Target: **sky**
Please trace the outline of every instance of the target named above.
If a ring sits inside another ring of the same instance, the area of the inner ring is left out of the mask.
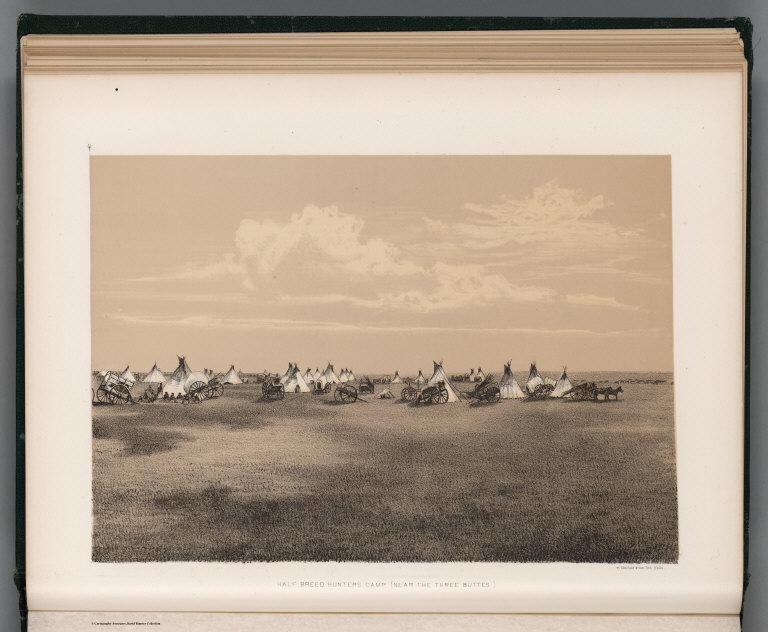
[[[193,368],[283,371],[289,362],[321,369],[328,362],[363,373],[431,373],[432,360],[442,360],[448,373],[463,373],[471,367],[500,372],[507,361],[518,371],[534,360],[542,370],[672,370],[672,287],[671,164],[668,156],[95,156],[91,158],[92,361],[94,368],[149,370],[155,361],[165,371],[175,368],[177,355],[185,355]]]

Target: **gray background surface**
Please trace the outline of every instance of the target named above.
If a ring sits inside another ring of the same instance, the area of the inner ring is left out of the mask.
[[[764,0],[723,1],[719,0],[570,0],[507,1],[501,0],[448,1],[366,0],[340,0],[320,2],[289,0],[270,2],[235,0],[0,0],[0,193],[0,350],[0,554],[0,632],[18,630],[17,595],[12,579],[14,566],[14,546],[15,304],[15,74],[16,18],[21,12],[45,14],[160,15],[405,15],[663,17],[750,17],[754,25],[753,121],[752,136],[753,177],[752,188],[752,238],[751,412],[750,585],[745,599],[744,631],[753,632],[768,629],[768,495],[766,491],[768,469],[764,455],[768,453],[768,431],[763,423],[768,399],[760,385],[765,376],[768,342],[764,326],[768,304],[765,290],[768,273],[768,252],[764,246],[768,237],[768,221],[764,209],[768,193],[766,124],[768,79],[765,45],[761,43],[768,24],[768,3]]]

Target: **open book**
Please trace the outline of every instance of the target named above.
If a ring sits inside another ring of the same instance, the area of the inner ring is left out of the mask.
[[[156,626],[170,630],[737,630],[744,579],[745,288],[750,27],[748,22],[611,23],[611,29],[500,20],[310,20],[280,19],[95,21],[32,17],[20,21],[21,194],[20,291],[23,302],[20,440],[26,457],[24,525],[19,576],[33,631],[78,631],[100,626]]]

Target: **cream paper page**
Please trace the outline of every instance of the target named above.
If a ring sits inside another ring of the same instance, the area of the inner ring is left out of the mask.
[[[294,613],[279,614],[185,613],[81,613],[48,611],[30,613],[29,628],[32,632],[83,632],[101,627],[136,627],[153,626],[168,632],[206,632],[217,629],[225,629],[235,632],[355,632],[362,630],[369,632],[465,632],[469,630],[483,630],[489,632],[735,632],[741,629],[737,615],[527,615],[405,614],[316,614]]]
[[[24,86],[27,529],[28,598],[30,610],[130,611],[262,611],[646,613],[737,613],[742,585],[743,307],[742,120],[741,75],[725,72],[708,74],[453,75],[171,76],[26,76]],[[671,156],[673,215],[674,351],[679,517],[679,563],[654,565],[453,563],[447,564],[281,563],[91,563],[91,402],[83,377],[90,374],[89,157],[96,155],[149,155],[526,154],[646,154]],[[456,590],[401,589],[403,580],[456,583]],[[326,586],[327,581],[361,584],[363,589]],[[717,397],[706,396],[713,376],[717,376]]]

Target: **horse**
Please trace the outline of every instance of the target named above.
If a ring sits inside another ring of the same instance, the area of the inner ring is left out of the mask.
[[[618,394],[623,393],[623,389],[620,385],[617,389],[609,386],[597,390],[599,391],[596,393],[603,396],[603,401],[610,401],[611,397],[613,397],[615,401],[618,401]]]

